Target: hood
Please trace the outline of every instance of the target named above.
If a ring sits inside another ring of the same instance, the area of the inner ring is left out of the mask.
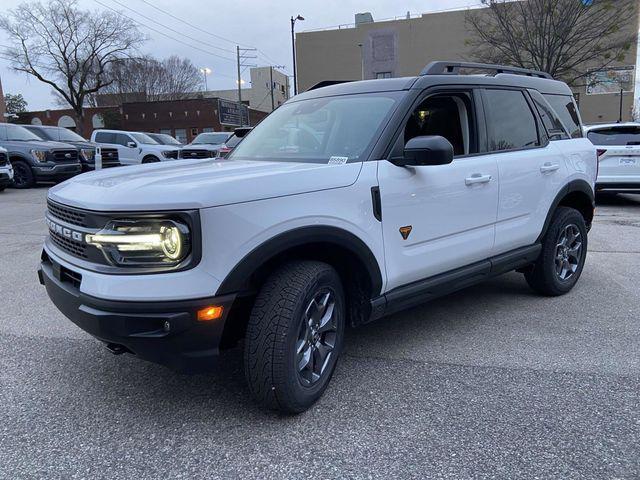
[[[362,167],[361,163],[338,165],[302,163],[210,159],[206,160],[185,160],[181,162],[163,162],[103,170],[80,175],[49,189],[49,195],[51,199],[60,203],[90,210],[105,211],[148,211],[204,208],[285,196],[348,186],[355,182]]]
[[[43,150],[60,149],[77,150],[76,146],[70,144],[54,141],[17,141],[9,140],[7,141],[2,141],[2,145],[9,150],[19,150],[38,149]]]
[[[88,141],[76,141],[72,142],[67,142],[71,145],[79,149],[85,149],[94,148],[99,145],[98,144]]]
[[[225,143],[213,144],[204,144],[200,143],[202,144],[188,144],[183,147],[183,148],[188,149],[217,149],[221,148],[224,144]]]
[[[138,147],[141,148],[148,150],[169,151],[180,150],[180,147],[174,146],[175,145],[153,144],[139,144]]]

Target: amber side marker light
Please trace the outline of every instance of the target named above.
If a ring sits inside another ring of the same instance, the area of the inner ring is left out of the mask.
[[[223,311],[223,306],[208,306],[197,311],[197,321],[209,321],[218,319],[222,317]]]

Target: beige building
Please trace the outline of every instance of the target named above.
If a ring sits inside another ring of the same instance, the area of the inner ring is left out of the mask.
[[[356,80],[417,75],[428,62],[435,60],[472,60],[469,42],[473,35],[466,25],[466,10],[427,14],[396,20],[375,22],[370,13],[356,14],[356,23],[335,29],[301,32],[296,35],[298,87],[301,92],[322,80]],[[620,93],[611,91],[613,83],[603,81],[590,88],[578,86],[574,91],[585,123],[617,121],[619,117]],[[637,64],[638,47],[634,45],[624,61],[616,65],[620,70],[613,69],[593,75],[595,80],[622,79],[627,91],[623,96],[623,120],[631,120],[634,102],[638,103],[640,88],[633,88],[640,80]],[[632,38],[640,27],[640,14],[638,10],[632,13],[636,21],[628,36]]]
[[[250,108],[264,112],[270,112],[286,101],[289,97],[289,82],[288,78],[285,74],[273,67],[256,67],[250,69],[250,85],[243,85],[241,94],[243,103],[248,104]],[[225,90],[207,91],[195,96],[207,98],[221,98],[233,101],[238,101],[238,89],[229,89]]]

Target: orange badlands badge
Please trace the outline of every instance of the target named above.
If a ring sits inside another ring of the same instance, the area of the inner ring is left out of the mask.
[[[412,226],[410,225],[408,226],[404,226],[399,228],[400,234],[401,234],[403,239],[406,240],[410,234],[412,230]]]

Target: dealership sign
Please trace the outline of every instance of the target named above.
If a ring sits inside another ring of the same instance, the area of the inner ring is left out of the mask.
[[[625,92],[631,92],[633,89],[634,75],[634,66],[623,66],[621,67],[610,67],[606,69],[596,70],[589,72],[587,76],[586,87],[586,95],[608,94],[618,93],[622,90]]]
[[[218,99],[218,112],[220,124],[225,125],[242,126],[249,125],[249,114],[248,107],[237,102],[220,99]]]

